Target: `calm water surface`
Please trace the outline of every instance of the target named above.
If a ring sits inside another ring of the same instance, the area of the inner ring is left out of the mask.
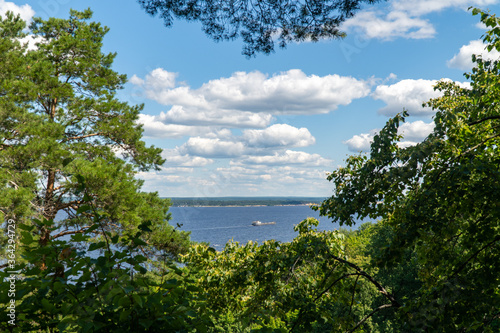
[[[199,242],[208,242],[217,250],[222,250],[225,244],[231,239],[244,244],[250,240],[260,242],[272,239],[282,242],[289,242],[297,235],[292,228],[307,217],[314,217],[320,221],[318,230],[333,230],[339,228],[338,224],[333,224],[328,218],[322,217],[307,206],[259,206],[257,207],[173,207],[169,209],[172,215],[171,225],[182,224],[181,230],[191,231],[191,240]],[[252,226],[251,223],[256,220],[264,222],[277,222],[273,225]]]

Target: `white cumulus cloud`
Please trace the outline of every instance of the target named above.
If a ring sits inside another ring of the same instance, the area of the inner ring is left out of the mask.
[[[171,107],[163,116],[164,120],[174,124],[227,125],[231,123],[233,127],[262,128],[269,125],[274,115],[303,115],[327,113],[334,110],[340,105],[347,105],[355,99],[365,97],[370,93],[371,83],[353,78],[336,75],[319,76],[315,75],[307,75],[300,70],[295,69],[270,76],[257,71],[248,73],[244,72],[235,72],[229,77],[212,80],[195,89],[185,85],[176,87],[176,75],[158,67],[143,79],[134,75],[129,82],[144,90],[144,96],[157,102]]]
[[[426,102],[433,98],[441,97],[442,93],[438,90],[433,90],[438,80],[428,80],[420,79],[416,80],[410,79],[406,79],[391,85],[379,85],[371,95],[374,100],[381,100],[385,102],[386,106],[378,110],[379,113],[388,116],[393,116],[401,112],[405,109],[408,110],[410,116],[428,116],[435,113],[431,108],[421,106]],[[463,88],[470,88],[470,82],[461,82],[455,81],[456,84]],[[445,80],[451,81],[448,79],[440,79]]]
[[[431,23],[427,20],[416,17],[411,17],[408,13],[401,11],[392,11],[386,14],[378,11],[365,11],[359,13],[344,23],[343,28],[348,30],[353,29],[362,33],[367,38],[377,38],[385,40],[390,40],[399,37],[414,39],[432,38],[436,32]]]
[[[401,135],[403,135],[403,140],[406,141],[416,142],[420,142],[433,132],[435,126],[434,122],[427,123],[423,121],[419,120],[417,121],[404,123],[399,127],[398,132]]]
[[[140,114],[138,121],[143,127],[145,137],[152,138],[181,138],[187,136],[208,135],[214,131],[214,129],[208,127],[198,126],[191,126],[175,124],[169,124],[164,121],[162,114],[158,116],[148,115],[144,114]]]
[[[434,112],[428,107],[422,107],[422,104],[430,99],[440,96],[440,92],[435,90],[433,88],[437,81],[420,79],[416,80],[409,79],[403,80],[391,85],[379,85],[372,94],[372,99],[384,101],[387,105],[379,110],[379,113],[389,116],[392,116],[403,111],[403,109],[407,109],[410,115],[415,116],[429,115]]]
[[[398,134],[402,135],[403,139],[399,142],[398,146],[403,148],[414,145],[424,140],[433,130],[435,125],[434,122],[426,123],[420,120],[416,121],[403,123],[398,130]],[[353,152],[369,152],[372,141],[373,143],[374,136],[381,130],[375,129],[367,133],[363,133],[358,135],[354,135],[351,139],[342,142],[347,145],[349,150]]]
[[[188,168],[197,167],[203,167],[213,163],[213,160],[205,158],[199,156],[195,156],[183,155],[178,152],[178,149],[164,149],[162,153],[162,157],[166,159],[165,166],[170,168],[175,167],[190,167]]]
[[[306,128],[298,128],[284,124],[275,124],[263,130],[244,130],[242,135],[234,135],[224,131],[220,131],[204,137],[190,137],[188,141],[178,148],[180,153],[192,156],[198,156],[214,158],[230,158],[239,157],[245,155],[262,155],[268,153],[272,153],[276,150],[284,149],[292,147],[302,147],[311,145],[315,143],[315,139]]]
[[[38,48],[37,43],[42,43],[46,41],[40,36],[28,35],[18,40],[22,43],[20,44],[27,44],[27,50],[34,50]]]
[[[244,154],[246,150],[244,143],[240,142],[222,140],[218,138],[192,137],[178,149],[182,153],[194,156],[198,156],[216,158],[238,157]]]
[[[282,195],[284,194],[302,196],[317,196],[321,193],[328,194],[331,190],[331,185],[325,180],[327,173],[332,166],[332,161],[324,158],[317,154],[310,154],[299,151],[286,150],[263,156],[247,156],[237,157],[231,160],[228,165],[224,165],[214,168],[206,167],[205,163],[211,159],[200,160],[197,156],[183,155],[179,149],[164,150],[163,156],[167,158],[165,166],[159,171],[139,173],[138,177],[145,180],[144,191],[157,191],[163,196],[172,196],[172,192],[179,196],[192,196],[196,197],[238,195]]]
[[[480,40],[473,40],[468,44],[461,47],[458,53],[454,55],[454,57],[447,62],[448,67],[453,68],[457,68],[463,70],[471,70],[473,66],[472,57],[473,54],[477,55],[481,55],[483,59],[488,60],[500,60],[500,52],[494,49],[490,53],[486,49],[486,45]]]
[[[28,25],[31,21],[31,20],[35,14],[35,12],[30,5],[26,4],[25,4],[21,6],[14,4],[16,3],[6,1],[4,0],[0,0],[0,16],[5,17],[5,14],[9,11],[10,11],[17,15],[18,14]]]
[[[189,108],[179,105],[175,105],[167,112],[162,112],[159,120],[165,123],[186,125],[193,126],[226,126],[234,128],[263,128],[269,125],[272,121],[274,119],[272,115],[267,113],[256,113],[245,111],[241,111],[214,109],[201,109],[196,112]]]
[[[262,130],[249,129],[244,131],[242,139],[246,142],[248,146],[253,147],[302,147],[311,145],[315,143],[315,139],[311,134],[307,128],[298,128],[285,124],[276,124]]]
[[[345,141],[343,143],[347,145],[349,150],[349,151],[356,152],[366,152],[370,151],[370,146],[373,141],[374,136],[377,134],[378,130],[373,130],[369,132],[371,133],[363,133],[358,135],[354,135],[352,138]]]
[[[277,165],[273,166],[263,165],[252,166],[236,165],[217,169],[218,178],[226,180],[225,187],[229,189],[234,188],[248,193],[254,190],[256,194],[263,194],[267,195],[275,193],[287,193],[291,196],[307,195],[307,193],[313,193],[316,197],[318,193],[328,193],[331,189],[328,182],[325,181],[327,172],[325,169],[304,167],[300,165],[289,165],[285,166]]]
[[[448,8],[457,8],[465,10],[471,6],[486,7],[484,6],[495,4],[499,2],[498,0],[438,0],[440,1],[432,0],[399,0],[393,2],[393,9],[398,10],[405,11],[413,15],[423,15],[428,14],[434,12],[438,12]]]
[[[353,18],[346,20],[342,27],[344,29],[358,31],[366,38],[376,38],[386,40],[391,40],[399,37],[411,39],[416,39],[431,38],[435,36],[436,31],[433,25],[428,19],[424,18],[425,15],[443,10],[456,8],[466,10],[471,6],[485,7],[485,6],[498,3],[500,0],[398,0],[394,0],[376,9],[367,9],[356,14]]]
[[[176,86],[176,79],[179,74],[166,71],[161,68],[157,68],[152,71],[143,79],[139,78],[136,74],[132,76],[129,81],[133,84],[142,87],[144,91],[147,98],[155,100],[161,100],[163,92]]]
[[[277,152],[273,155],[257,156],[249,156],[241,158],[230,164],[235,165],[266,165],[270,166],[283,165],[301,165],[304,167],[311,167],[324,166],[329,167],[333,165],[333,161],[324,158],[317,154],[311,154],[300,151],[287,150],[282,152]]]

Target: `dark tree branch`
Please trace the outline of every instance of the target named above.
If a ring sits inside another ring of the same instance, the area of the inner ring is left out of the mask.
[[[361,275],[358,273],[347,273],[349,274],[345,274],[340,277],[333,282],[314,299],[313,302],[315,302],[318,300],[335,285],[335,284],[344,279],[351,276],[355,276],[359,277]]]
[[[479,120],[478,120],[468,123],[469,126],[471,126],[487,121],[487,120],[500,119],[500,116],[496,115],[497,116],[491,116],[483,118]]]
[[[75,234],[84,233],[86,229],[87,229],[91,226],[87,227],[85,227],[79,230],[67,231],[61,232],[57,234],[52,236],[51,239],[55,239],[66,235],[71,235]]]
[[[78,205],[82,203],[84,203],[80,200],[75,200],[65,203],[59,204],[57,207],[58,210],[62,210],[64,209],[73,207],[74,205]]]
[[[357,283],[359,278],[359,274],[356,278],[356,280],[354,284],[352,295],[351,303],[349,311],[349,315],[352,311],[352,309],[354,302],[355,294]]]
[[[295,267],[302,257],[302,256],[304,252],[303,250],[297,257],[297,258],[293,264],[290,268],[289,273],[287,277],[286,283],[288,283],[290,279],[294,274]]]
[[[483,145],[488,141],[495,138],[500,137],[500,133],[499,133],[492,136],[488,137],[476,145],[468,149],[464,152],[457,156],[457,159],[467,154]]]
[[[370,275],[363,270],[358,266],[348,261],[341,258],[330,253],[328,254],[334,259],[349,266],[350,267],[356,270],[359,274],[360,275],[364,277],[372,283],[379,291],[382,294],[390,301],[393,307],[399,307],[401,306],[397,300],[377,281]]]
[[[334,281],[324,290],[312,301],[312,303],[316,302],[318,300],[336,284],[340,281],[350,276],[358,276],[359,278],[360,273],[349,273],[343,275]],[[290,332],[293,332],[297,326],[301,319],[303,312],[303,308],[301,308],[299,312],[298,317],[294,324],[290,330]]]
[[[382,295],[383,295],[392,303],[380,306],[374,310],[359,322],[358,322],[354,328],[348,332],[353,332],[357,329],[368,319],[376,313],[381,310],[388,308],[397,308],[401,307],[401,306],[394,296],[389,293],[383,286],[370,275],[358,266],[346,260],[332,254],[328,252],[329,256],[333,259],[348,266],[356,271],[356,273],[348,273],[341,276],[334,281],[317,296],[313,301],[313,303],[318,300],[336,284],[340,281],[351,276],[357,276],[356,280],[356,284],[360,276],[364,277],[374,285]],[[294,324],[290,330],[290,333],[294,331],[300,321],[303,312],[301,308],[298,317]],[[354,300],[355,286],[353,292],[352,300]],[[351,309],[353,303],[351,301]]]
[[[70,137],[64,139],[64,141],[77,140],[86,138],[100,135],[104,134],[101,132],[97,132],[99,133],[94,133],[85,135]]]
[[[357,325],[347,332],[351,333],[355,331],[367,320],[372,316],[379,311],[384,309],[389,308],[396,307],[392,304],[385,304],[380,306],[375,309],[369,314],[356,324]]]
[[[456,270],[453,273],[447,280],[451,280],[453,278],[458,274],[466,267],[468,263],[483,251],[495,243],[499,241],[500,241],[500,236],[498,236],[493,239],[493,240],[482,247],[478,250],[472,255]]]

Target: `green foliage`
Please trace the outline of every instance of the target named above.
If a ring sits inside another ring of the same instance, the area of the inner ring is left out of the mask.
[[[211,323],[203,296],[200,292],[188,269],[180,269],[172,263],[168,264],[169,274],[153,278],[148,275],[146,257],[138,254],[139,247],[144,244],[142,233],[149,233],[150,222],[138,226],[142,231],[119,242],[118,237],[108,232],[103,232],[103,241],[90,243],[92,233],[89,229],[83,233],[72,235],[71,241],[61,240],[51,240],[41,247],[31,236],[32,226],[19,225],[23,231],[18,251],[22,251],[26,263],[0,273],[0,280],[5,282],[0,293],[1,317],[7,319],[10,309],[6,306],[15,299],[15,326],[5,320],[0,321],[0,332],[25,332],[206,332]],[[15,297],[6,292],[10,285],[10,279],[16,278],[8,272],[20,270],[19,279],[15,281]],[[98,229],[105,230],[106,226],[99,214],[95,214],[94,224]],[[52,220],[37,221],[50,229],[57,228]],[[116,249],[119,243],[131,244],[127,248],[120,250]]]
[[[71,12],[70,19],[35,20],[30,29],[44,40],[32,51],[19,43],[25,23],[10,13],[0,20],[0,59],[5,65],[0,72],[0,207],[3,217],[16,222],[18,238],[8,236],[4,241],[17,246],[17,265],[1,272],[0,315],[8,317],[10,300],[15,299],[17,327],[0,320],[0,331],[31,332],[301,332],[496,332],[500,330],[500,88],[500,62],[473,57],[476,67],[465,76],[472,81],[469,88],[444,80],[435,86],[443,95],[426,103],[436,111],[434,131],[423,142],[408,148],[399,148],[398,128],[408,115],[405,111],[390,120],[375,138],[369,155],[352,156],[327,178],[334,183],[334,195],[316,209],[342,225],[353,226],[356,218],[380,219],[379,223],[365,223],[355,230],[318,232],[316,219],[306,219],[294,228],[299,234],[292,242],[228,243],[221,253],[203,244],[191,245],[186,234],[180,233],[167,224],[169,203],[154,193],[140,193],[141,182],[134,179],[135,172],[157,167],[163,163],[156,148],[147,148],[140,139],[142,131],[135,123],[140,107],[132,107],[115,99],[115,94],[126,79],[110,70],[114,55],[100,54],[101,41],[107,29],[88,21],[92,12]],[[482,37],[490,49],[500,50],[500,19],[476,9],[472,10],[491,29]],[[54,222],[55,213],[64,209],[70,216],[61,222]],[[20,270],[20,278],[14,282],[11,270]],[[184,264],[181,268],[172,262],[180,257]],[[15,297],[8,290],[15,284]]]
[[[393,290],[399,301],[404,301],[398,315],[405,331],[429,331],[438,332],[459,331],[484,332],[497,331],[499,326],[500,282],[500,158],[498,147],[500,143],[500,93],[500,61],[484,61],[480,56],[474,56],[476,66],[466,77],[471,80],[471,88],[466,88],[449,81],[440,81],[435,88],[444,95],[426,103],[436,111],[434,131],[421,144],[406,148],[398,147],[397,127],[407,117],[406,112],[393,118],[375,138],[369,156],[360,155],[349,158],[345,167],[333,172],[329,178],[335,185],[335,195],[323,203],[319,211],[342,224],[353,225],[353,216],[383,219],[387,233],[372,244],[386,243],[381,251],[377,251],[374,259],[387,283],[401,286]],[[500,49],[500,19],[476,9],[472,13],[481,15],[481,21],[491,28],[483,37],[489,49]],[[407,290],[400,285],[409,280],[411,288]],[[404,276],[407,269],[418,277]],[[407,268],[405,263],[415,263]]]
[[[346,236],[346,253],[350,261],[362,267],[372,275],[374,279],[386,288],[403,305],[415,298],[422,284],[418,276],[419,264],[414,251],[411,249],[407,250],[400,261],[388,263],[382,260],[382,255],[391,242],[393,236],[392,227],[384,220],[377,223],[365,223],[361,225],[353,231],[341,230]],[[371,319],[371,323],[370,332],[401,332],[406,330],[398,315],[397,308],[378,312]],[[367,295],[363,299],[369,307],[375,309],[385,304],[386,300],[380,297],[373,297],[373,295]]]
[[[201,273],[198,279],[200,286],[207,292],[207,305],[217,314],[224,313],[228,321],[217,323],[213,331],[218,332],[234,331],[243,332],[284,332],[288,331],[309,332],[342,331],[353,327],[370,312],[371,300],[380,294],[370,280],[370,275],[355,265],[348,263],[344,248],[344,237],[337,231],[319,232],[314,229],[318,222],[308,218],[295,227],[299,234],[291,243],[268,241],[260,245],[250,242],[242,246],[237,243],[228,243],[222,252],[218,252],[205,245],[195,245],[184,258],[189,267],[198,269]],[[368,321],[360,326],[368,329],[372,322]]]
[[[117,99],[116,94],[126,82],[126,76],[115,72],[111,69],[116,53],[102,53],[102,41],[109,29],[91,21],[92,11],[86,10],[82,12],[71,11],[69,19],[50,18],[46,21],[35,17],[28,31],[36,42],[36,48],[28,48],[19,41],[26,23],[11,13],[0,19],[0,142],[0,214],[3,219],[14,219],[19,224],[34,225],[32,219],[55,220],[57,228],[51,231],[42,226],[33,230],[33,235],[42,245],[61,236],[81,232],[92,225],[94,212],[90,210],[77,211],[82,208],[85,194],[92,199],[92,203],[101,213],[101,220],[107,231],[118,234],[134,234],[142,222],[151,220],[154,233],[148,234],[145,240],[151,247],[151,254],[156,249],[170,249],[173,257],[189,247],[189,234],[174,230],[167,222],[170,218],[168,212],[169,200],[159,198],[157,193],[141,193],[142,181],[134,178],[137,172],[158,169],[164,162],[160,155],[162,149],[146,146],[141,138],[143,130],[137,122],[142,105],[132,106]],[[85,191],[81,191],[79,176],[85,178]],[[67,217],[62,220],[55,218],[58,213]]]

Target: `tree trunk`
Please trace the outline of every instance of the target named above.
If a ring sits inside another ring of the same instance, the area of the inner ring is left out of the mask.
[[[48,170],[47,186],[46,187],[45,198],[43,206],[43,215],[44,219],[50,220],[54,219],[57,212],[56,209],[54,199],[55,175],[56,174],[55,170]],[[40,233],[39,245],[43,246],[47,245],[47,244],[50,239],[50,230],[44,225],[39,229]]]

